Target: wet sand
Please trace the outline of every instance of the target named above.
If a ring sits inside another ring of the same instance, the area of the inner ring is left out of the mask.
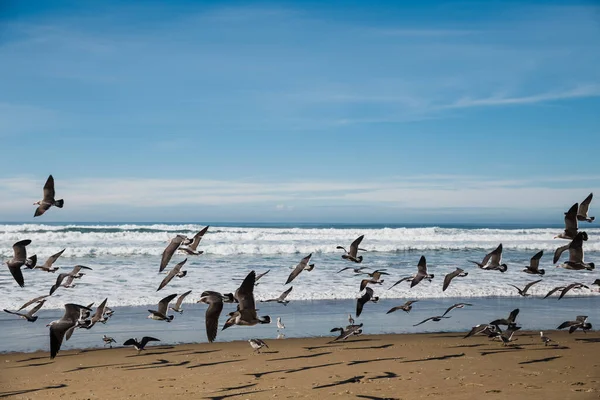
[[[517,340],[507,347],[485,337],[462,338],[465,333],[449,333],[359,336],[340,343],[331,343],[332,338],[316,338],[268,340],[269,348],[256,355],[247,342],[238,342],[149,347],[139,355],[133,348],[98,349],[61,351],[53,362],[46,352],[1,354],[0,359],[0,398],[47,399],[54,398],[85,399],[154,398],[261,399],[281,398],[340,399],[460,399],[480,397],[488,399],[523,398],[600,399],[600,333],[546,332],[557,343],[546,347],[541,343],[538,332],[518,332]]]

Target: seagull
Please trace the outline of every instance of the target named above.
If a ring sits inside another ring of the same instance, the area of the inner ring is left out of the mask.
[[[187,275],[187,271],[181,271],[181,269],[186,262],[187,262],[187,258],[181,262],[175,265],[167,275],[162,281],[159,286],[157,290],[158,291],[159,291],[163,288],[176,276],[180,278],[182,278],[186,276]]]
[[[600,286],[600,279],[596,279],[592,284],[593,285],[595,285]]]
[[[174,237],[174,238],[170,240],[169,245],[165,249],[162,254],[161,259],[161,263],[159,268],[159,272],[162,272],[166,267],[177,249],[182,245],[187,245],[191,243],[190,239],[183,235],[178,235]]]
[[[384,281],[385,280],[367,279],[362,279],[360,285],[360,291],[364,290],[367,285],[370,284],[377,284],[381,285]]]
[[[529,274],[545,275],[545,270],[543,269],[539,269],[539,262],[541,258],[543,255],[543,250],[535,254],[530,260],[530,265],[526,267],[523,271]]]
[[[207,338],[210,343],[214,341],[217,335],[219,319],[219,317],[223,308],[223,304],[224,296],[218,292],[206,291],[201,294],[201,297],[198,301],[209,305],[205,314],[205,322]]]
[[[479,268],[486,270],[497,270],[503,273],[507,270],[507,264],[500,264],[502,260],[502,248],[503,250],[502,244],[498,244],[500,245],[494,250],[486,255],[483,259],[481,263],[474,261],[469,261],[479,266]]]
[[[359,317],[362,312],[363,307],[368,301],[377,302],[379,299],[379,297],[374,296],[374,291],[370,287],[366,287],[365,290],[365,294],[359,298],[357,300],[356,312],[356,316]]]
[[[91,329],[97,322],[101,322],[105,320],[104,315],[106,305],[108,298],[105,298],[103,302],[99,305],[95,312],[90,321],[84,328],[89,329]]]
[[[176,294],[172,294],[160,300],[158,304],[158,311],[152,310],[148,310],[151,314],[147,318],[155,320],[170,322],[173,320],[174,316],[172,315],[168,316],[168,306],[171,301],[178,295]]]
[[[468,303],[458,303],[449,307],[442,315],[442,317],[444,316],[452,310],[455,309],[459,308],[463,308],[466,306],[472,306],[472,304]]]
[[[426,260],[424,256],[421,256],[421,257],[418,264],[418,271],[411,283],[411,288],[417,285],[421,280],[426,279],[430,281],[434,278],[434,274],[429,274],[427,273],[427,269]]]
[[[507,285],[514,287],[515,288],[516,288],[519,294],[520,295],[524,297],[529,296],[531,295],[526,292],[532,287],[532,286],[542,281],[541,279],[536,281],[530,282],[526,285],[525,286],[522,290],[518,287],[514,285],[510,284]]]
[[[64,204],[64,199],[55,200],[54,177],[50,175],[47,180],[44,186],[43,191],[43,199],[32,204],[38,206],[34,214],[34,217],[40,216],[46,212],[50,207],[55,206],[59,208],[62,208]]]
[[[513,334],[518,330],[522,328],[514,325],[510,325],[504,332],[500,333],[498,333],[497,337],[499,337],[503,343],[504,346],[508,346],[509,342],[515,341],[518,339],[513,339]]]
[[[38,260],[36,255],[27,258],[27,253],[26,248],[32,241],[28,239],[19,241],[13,244],[13,258],[5,262],[9,269],[13,277],[20,287],[24,287],[24,279],[22,273],[21,268],[24,264],[28,268],[33,268]]]
[[[392,289],[392,288],[401,283],[407,281],[411,281],[417,276],[415,275],[411,276],[409,276],[402,278],[392,285],[388,290]]]
[[[35,315],[44,304],[46,300],[41,300],[38,304],[31,309],[31,310],[24,314],[17,312],[10,311],[6,309],[4,309],[5,312],[16,315],[22,318],[27,320],[29,322],[35,322],[38,318],[39,317]]]
[[[575,203],[565,214],[564,220],[565,224],[565,228],[563,232],[553,238],[569,239],[570,240],[574,239],[578,232],[578,220],[577,216],[578,208],[578,203]]]
[[[289,302],[289,300],[286,300],[286,298],[292,290],[293,288],[293,286],[291,286],[291,287],[282,293],[278,298],[270,299],[262,301],[260,302],[275,302],[283,304],[284,304],[286,307]]]
[[[518,309],[514,309],[509,315],[509,317],[505,319],[498,319],[491,322],[489,323],[492,325],[504,325],[511,326],[515,325],[515,321],[518,315],[520,310]]]
[[[281,318],[279,317],[277,317],[277,326],[278,330],[283,329],[285,329],[285,325],[281,322]]]
[[[389,314],[395,311],[400,310],[404,311],[407,313],[409,313],[412,309],[412,304],[418,301],[419,300],[409,300],[402,305],[391,308],[386,314]]]
[[[573,289],[579,289],[584,288],[589,289],[589,287],[581,283],[574,283],[565,287],[562,291],[558,299],[559,300],[564,297],[565,294],[569,291]]]
[[[566,288],[563,286],[558,286],[560,287],[556,287],[551,290],[545,295],[544,299],[550,296],[556,292],[560,290],[562,290]]]
[[[440,316],[432,316],[434,317],[430,317],[412,326],[417,326],[422,324],[426,322],[431,320],[435,322],[437,322],[441,321],[441,319],[445,318],[447,319],[452,317]]]
[[[540,331],[540,336],[541,340],[544,344],[547,347],[550,342],[554,342],[553,340],[546,336],[544,336],[543,331]]]
[[[558,266],[566,269],[575,270],[581,270],[585,269],[590,271],[594,269],[596,265],[592,262],[585,264],[584,260],[583,241],[588,241],[588,236],[586,232],[579,232],[571,242],[564,246],[557,248],[554,255],[553,262],[556,263],[560,258],[562,254],[567,249],[569,253],[569,260]]]
[[[257,275],[256,274],[255,285],[256,287],[259,283],[257,282],[264,276],[270,272],[270,269],[265,272]]]
[[[595,217],[589,217],[588,214],[588,209],[593,197],[593,193],[590,193],[583,202],[580,203],[579,208],[577,214],[577,220],[580,221],[586,221],[592,223],[595,219]]]
[[[35,269],[39,269],[44,271],[47,272],[55,272],[60,268],[56,267],[52,267],[52,266],[57,259],[61,256],[66,249],[64,249],[59,252],[49,257],[43,265],[39,266],[35,266]]]
[[[464,270],[460,268],[456,268],[456,270],[446,275],[444,279],[443,286],[443,291],[445,291],[448,287],[453,278],[460,277],[464,277],[468,276],[468,272],[464,272]]]
[[[342,249],[346,253],[342,257],[343,259],[351,261],[357,263],[361,263],[364,257],[360,256],[356,256],[359,250],[366,251],[366,250],[359,248],[359,246],[363,239],[365,235],[362,235],[352,242],[350,246],[350,251],[347,251],[343,246],[337,246],[336,249]]]
[[[334,328],[330,330],[330,332],[334,332],[339,331],[340,333],[337,338],[334,339],[334,341],[342,340],[346,340],[349,337],[355,335],[359,335],[362,333],[362,329],[363,323],[356,325],[352,324],[348,325],[345,329],[341,327]]]
[[[495,337],[501,332],[500,328],[496,325],[488,324],[480,324],[472,327],[471,331],[466,334],[463,338],[467,338],[474,335],[481,334],[485,335],[489,337]]]
[[[569,327],[569,333],[571,334],[577,330],[578,328],[582,329],[584,333],[592,328],[592,324],[587,321],[588,316],[577,316],[575,321],[566,321],[557,327],[557,329],[563,329]]]
[[[198,255],[203,254],[203,251],[197,251],[197,248],[200,242],[204,235],[207,231],[209,227],[210,226],[207,226],[201,230],[192,238],[192,242],[189,245],[181,247],[180,246],[178,250],[184,252],[188,255]]]
[[[39,296],[27,302],[20,307],[17,311],[20,311],[26,308],[32,304],[37,302],[38,303],[40,302],[47,297],[49,297],[49,295],[42,295],[44,296]]]
[[[143,350],[144,350],[148,342],[153,341],[160,341],[160,339],[146,336],[142,338],[140,342],[138,342],[137,338],[131,338],[126,341],[125,341],[123,345],[126,346],[133,345],[134,347],[138,352],[138,354]]]
[[[80,278],[85,274],[79,271],[83,269],[92,270],[92,268],[86,266],[80,265],[76,265],[71,272],[67,273],[62,273],[58,275],[56,282],[50,289],[50,295],[52,295],[61,285],[64,279],[68,278],[66,283],[65,283],[64,287],[73,287],[72,283],[75,278]]]
[[[311,253],[300,261],[300,262],[290,274],[285,284],[286,285],[290,283],[304,270],[310,271],[314,268],[315,264],[311,264],[309,265],[308,263],[312,255],[312,253]]]
[[[181,308],[183,300],[184,300],[186,296],[187,296],[193,291],[191,290],[188,291],[179,296],[174,307],[169,307],[169,309],[179,313],[181,314],[183,313],[183,309]]]
[[[61,319],[50,322],[46,327],[49,327],[50,345],[51,352],[50,356],[51,360],[55,358],[59,351],[64,337],[67,331],[72,331],[77,325],[82,308],[91,311],[89,308],[75,304],[69,303],[64,305],[65,309],[65,312]]]
[[[104,347],[107,345],[109,345],[111,349],[112,347],[112,343],[117,343],[115,339],[111,337],[106,336],[108,335],[103,335],[102,339],[104,343]]]
[[[351,267],[345,267],[338,271],[337,273],[340,273],[346,270],[354,270],[352,271],[356,274],[358,274],[365,273],[361,271],[365,269],[370,269],[367,267],[361,267],[357,268]]]
[[[265,347],[269,348],[269,347],[263,340],[259,339],[249,339],[248,341],[254,350],[255,352],[260,353],[260,349],[263,347]]]
[[[233,325],[253,326],[257,324],[267,324],[271,322],[270,316],[265,316],[261,318],[257,316],[257,311],[255,305],[254,293],[253,293],[255,281],[255,272],[251,271],[244,280],[235,293],[234,298],[239,302],[237,311],[230,313],[228,319],[221,330],[224,330]]]

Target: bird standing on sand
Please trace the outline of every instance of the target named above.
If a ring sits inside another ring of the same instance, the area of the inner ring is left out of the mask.
[[[47,259],[43,265],[39,266],[35,266],[35,269],[39,269],[44,271],[47,272],[55,272],[60,268],[56,267],[52,267],[52,266],[57,259],[61,256],[66,249],[64,249],[59,252],[51,256]]]
[[[471,262],[479,266],[479,268],[486,270],[497,270],[503,273],[507,271],[507,264],[501,264],[502,258],[502,252],[503,248],[501,243],[499,246],[494,250],[486,255],[483,259],[481,263],[474,261],[468,260]]]
[[[445,291],[449,286],[449,285],[454,278],[459,277],[464,277],[468,276],[468,272],[464,272],[464,270],[460,268],[456,268],[456,270],[446,275],[445,276],[443,284],[443,291]]]
[[[102,339],[104,343],[104,347],[107,345],[109,345],[111,349],[112,347],[112,343],[117,343],[115,339],[111,337],[106,336],[108,335],[103,335]]]
[[[178,295],[176,294],[172,294],[160,300],[158,304],[158,310],[148,310],[151,314],[146,318],[150,319],[162,321],[170,322],[174,319],[174,315],[167,315],[168,311],[168,306],[171,301]]]
[[[207,226],[201,230],[192,238],[192,242],[190,244],[182,246],[179,247],[178,250],[187,254],[188,255],[198,255],[203,254],[203,251],[197,251],[197,248],[200,242],[204,235],[207,231],[209,227],[210,226]]]
[[[579,232],[569,244],[560,247],[556,249],[553,260],[554,264],[558,261],[565,250],[568,250],[569,254],[569,260],[558,266],[556,266],[571,270],[583,270],[583,269],[591,271],[595,268],[595,264],[593,262],[587,263],[584,260],[583,242],[588,240],[588,236],[586,232]]]
[[[55,200],[54,177],[50,175],[47,180],[44,186],[43,191],[43,199],[32,204],[38,206],[34,214],[34,217],[40,216],[46,212],[50,207],[55,206],[61,209],[64,205],[64,199]]]
[[[279,297],[272,299],[264,300],[260,302],[276,302],[282,304],[286,307],[289,302],[289,300],[286,300],[286,298],[293,289],[293,286],[291,286],[291,287],[282,293]]]
[[[569,333],[571,334],[578,329],[582,329],[584,333],[592,328],[592,324],[587,321],[588,316],[577,316],[575,321],[566,321],[557,327],[557,329],[563,329],[569,327]]]
[[[349,324],[352,324],[350,325],[354,324],[355,320],[353,318],[351,314],[348,314],[348,320]]]
[[[540,331],[540,336],[542,343],[544,343],[545,347],[546,345],[547,347],[550,342],[554,342],[553,340],[543,334],[543,331]]]
[[[351,243],[349,252],[343,246],[337,246],[336,249],[342,249],[346,253],[342,257],[343,259],[351,261],[357,263],[361,263],[363,259],[363,256],[358,256],[358,251],[367,251],[358,247],[363,239],[365,235],[361,235]]]
[[[578,203],[574,203],[571,207],[565,214],[564,220],[565,224],[565,228],[563,232],[553,238],[567,239],[570,240],[574,239],[578,232],[578,220],[577,216],[578,210]]]
[[[588,210],[593,197],[593,193],[590,193],[583,202],[580,203],[577,214],[577,220],[580,221],[586,221],[592,223],[595,219],[595,217],[589,217],[588,214]]]
[[[543,255],[543,250],[535,254],[530,260],[530,265],[526,267],[523,271],[529,274],[535,274],[542,275],[546,274],[544,269],[539,269],[539,264],[540,260]]]
[[[17,312],[10,311],[6,309],[4,309],[5,312],[16,315],[22,318],[27,320],[29,322],[35,322],[38,318],[38,316],[34,316],[44,304],[46,300],[41,300],[39,303],[26,313],[25,314]]]
[[[65,309],[65,312],[61,319],[50,322],[46,327],[49,327],[50,345],[51,352],[50,353],[50,358],[54,359],[59,351],[64,338],[68,331],[72,332],[77,325],[81,314],[81,310],[86,310],[91,311],[89,308],[75,304],[69,303],[64,305]]]
[[[143,350],[144,350],[148,342],[153,341],[160,341],[160,339],[145,336],[138,342],[137,338],[131,338],[124,342],[123,346],[128,346],[133,345],[134,347],[138,352],[138,354]]]
[[[530,282],[522,289],[512,284],[508,284],[508,285],[513,287],[518,290],[519,295],[524,296],[522,297],[531,296],[527,292],[532,286],[542,281],[541,279],[536,281]]]
[[[418,271],[411,283],[411,288],[415,286],[424,279],[426,279],[430,281],[434,278],[434,274],[429,274],[427,271],[427,267],[426,260],[424,256],[421,256],[421,257],[418,264]]]
[[[159,286],[157,290],[158,291],[159,291],[163,288],[176,276],[180,278],[182,278],[186,276],[187,275],[187,271],[181,271],[182,268],[187,261],[187,258],[181,262],[175,265],[167,275],[162,281]]]
[[[363,308],[366,303],[370,301],[373,302],[377,302],[379,299],[379,297],[374,296],[374,291],[370,287],[366,287],[365,290],[365,294],[359,298],[357,299],[356,314],[357,318],[361,315]]]
[[[255,283],[255,271],[251,271],[244,280],[235,293],[234,298],[239,302],[237,311],[230,313],[228,319],[223,326],[222,331],[233,325],[252,326],[259,324],[267,324],[271,322],[270,316],[265,316],[261,318],[257,316],[257,312],[255,304],[255,300],[253,291]]]
[[[24,279],[22,273],[21,268],[24,264],[28,268],[33,268],[38,260],[36,254],[28,258],[27,253],[26,247],[32,242],[28,239],[19,241],[13,244],[13,258],[8,260],[5,262],[11,274],[20,287],[24,287]]]
[[[391,308],[386,314],[388,314],[396,311],[399,310],[406,311],[404,312],[409,313],[412,309],[412,304],[413,304],[419,300],[409,300],[402,305]]]
[[[193,291],[191,290],[188,291],[179,296],[174,307],[169,307],[169,309],[179,313],[181,314],[183,313],[183,309],[181,308],[183,300]]]
[[[253,349],[254,349],[254,352],[259,353],[261,348],[265,347],[269,348],[269,347],[263,340],[259,339],[249,339],[248,341]]]
[[[315,266],[315,264],[308,264],[312,255],[312,253],[307,256],[303,258],[290,274],[285,284],[286,285],[292,282],[303,270],[312,271]]]

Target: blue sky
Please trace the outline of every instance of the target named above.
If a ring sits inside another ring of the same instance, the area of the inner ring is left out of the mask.
[[[0,221],[28,221],[48,173],[55,175],[58,196],[66,198],[66,208],[43,215],[44,221],[182,221],[441,222],[514,221],[561,222],[561,212],[600,187],[600,117],[600,8],[592,2],[512,1],[327,2],[58,1],[3,1],[0,6],[0,142],[4,162],[0,174]]]

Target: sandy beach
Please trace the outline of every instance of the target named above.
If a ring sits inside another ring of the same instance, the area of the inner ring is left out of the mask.
[[[538,332],[519,332],[517,341],[506,347],[485,337],[463,338],[464,333],[359,336],[340,343],[332,343],[330,338],[267,340],[269,346],[256,355],[246,341],[223,343],[149,347],[139,355],[131,348],[76,350],[64,351],[52,362],[46,352],[4,354],[0,356],[0,398],[44,399],[49,398],[89,399],[144,398],[197,398],[220,399],[313,398],[404,399],[427,398],[461,399],[482,396],[489,398],[525,398],[600,399],[600,336],[597,332],[568,334],[568,332],[546,332],[556,343],[546,348],[540,341]]]

